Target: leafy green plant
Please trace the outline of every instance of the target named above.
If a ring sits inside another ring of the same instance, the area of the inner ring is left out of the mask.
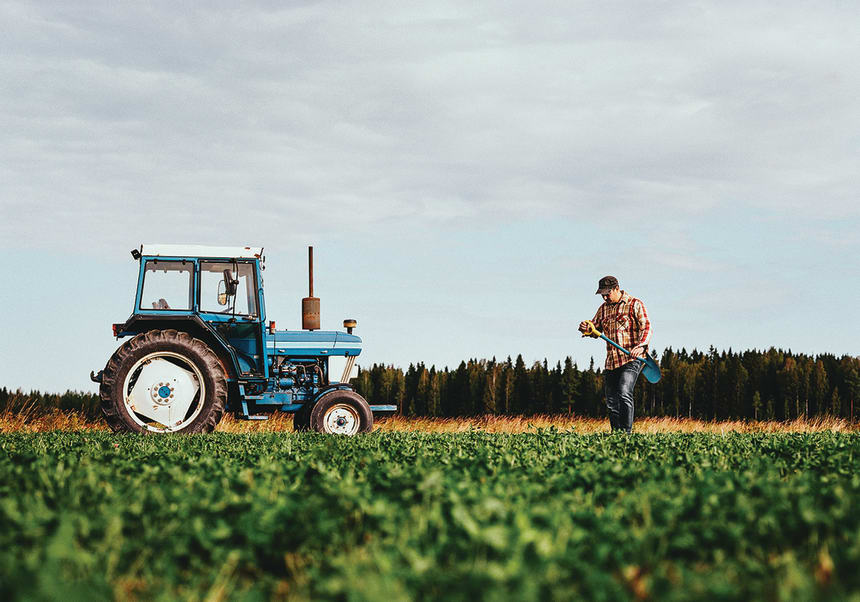
[[[842,599],[860,593],[860,469],[860,437],[856,433],[752,434],[579,435],[552,429],[525,434],[489,434],[476,431],[461,434],[377,433],[347,439],[311,434],[227,434],[179,437],[118,436],[105,432],[0,435],[0,596],[5,598],[121,597],[345,599],[546,599],[579,597],[608,600],[637,598]]]

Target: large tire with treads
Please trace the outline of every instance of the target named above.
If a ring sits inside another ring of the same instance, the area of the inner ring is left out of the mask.
[[[332,434],[353,435],[372,432],[373,424],[373,414],[366,400],[358,394],[352,391],[339,389],[324,393],[314,404],[310,414],[310,428],[317,432]]]
[[[218,357],[206,343],[184,332],[169,330],[153,330],[139,334],[118,348],[108,362],[103,372],[100,393],[102,413],[110,427],[116,432],[163,432],[200,433],[211,432],[220,420],[225,410],[228,394],[226,370]]]

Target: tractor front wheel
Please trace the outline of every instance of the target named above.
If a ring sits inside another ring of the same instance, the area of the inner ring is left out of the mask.
[[[373,425],[373,416],[367,401],[356,393],[348,390],[335,390],[324,395],[315,403],[310,413],[310,426],[314,431],[331,434],[352,435],[371,432]]]
[[[223,414],[227,398],[227,379],[223,365],[206,343],[186,333],[173,330],[154,330],[138,335],[120,347],[109,360],[104,371],[100,389],[101,409],[110,427],[115,431],[169,433],[190,433],[211,432]]]

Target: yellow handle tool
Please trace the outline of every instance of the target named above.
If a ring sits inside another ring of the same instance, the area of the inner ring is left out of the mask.
[[[586,320],[587,327],[588,327],[586,331],[582,333],[582,337],[591,336],[589,337],[600,338],[602,335],[602,333],[596,329],[595,325],[590,321]]]

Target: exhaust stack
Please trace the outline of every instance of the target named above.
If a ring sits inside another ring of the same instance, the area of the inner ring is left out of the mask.
[[[313,296],[313,247],[309,246],[308,250],[309,270],[309,296],[302,299],[302,328],[306,330],[320,330],[320,299]]]

